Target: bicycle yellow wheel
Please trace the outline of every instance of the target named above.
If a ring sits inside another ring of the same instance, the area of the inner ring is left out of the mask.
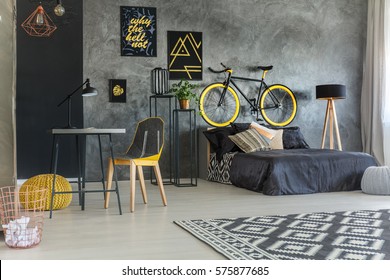
[[[224,127],[235,121],[234,120],[238,117],[240,106],[239,97],[232,87],[227,87],[227,89],[224,98],[219,106],[220,98],[226,86],[221,83],[215,83],[206,87],[202,92],[200,96],[199,105],[200,114],[207,123],[215,127]]]
[[[276,126],[285,126],[291,123],[294,119],[296,115],[297,111],[297,103],[296,98],[293,92],[287,87],[283,85],[272,85],[264,91],[261,97],[259,107],[261,113],[265,121],[271,125]]]

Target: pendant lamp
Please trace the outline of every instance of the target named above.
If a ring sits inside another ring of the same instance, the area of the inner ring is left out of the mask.
[[[40,4],[35,11],[22,23],[22,27],[30,36],[41,37],[49,37],[57,28],[56,26],[48,15]]]

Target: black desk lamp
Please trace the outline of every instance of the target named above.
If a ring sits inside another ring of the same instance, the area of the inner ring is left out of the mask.
[[[82,91],[82,96],[86,97],[91,96],[96,96],[98,93],[97,89],[93,87],[90,86],[90,81],[89,79],[85,79],[87,80],[81,85],[77,88],[71,93],[62,101],[56,106],[59,107],[67,101],[68,103],[68,125],[64,128],[76,128],[71,125],[71,99],[74,94],[78,92],[78,90],[82,88],[85,84],[86,86]]]

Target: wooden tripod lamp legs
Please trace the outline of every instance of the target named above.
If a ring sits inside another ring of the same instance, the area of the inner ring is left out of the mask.
[[[322,138],[321,148],[323,149],[325,146],[325,140],[327,131],[328,123],[329,125],[329,141],[330,149],[334,149],[334,140],[333,133],[335,130],[338,148],[341,152],[342,148],[342,147],[339,130],[336,111],[333,99],[328,99],[327,107],[326,112],[323,129]]]

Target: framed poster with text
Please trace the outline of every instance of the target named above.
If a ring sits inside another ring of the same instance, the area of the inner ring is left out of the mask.
[[[172,80],[184,79],[187,80],[202,80],[202,32],[194,32],[172,31],[168,31],[168,64],[169,78]]]
[[[121,56],[132,56],[157,57],[157,27],[156,8],[146,7],[136,7],[120,6],[121,34]]]

